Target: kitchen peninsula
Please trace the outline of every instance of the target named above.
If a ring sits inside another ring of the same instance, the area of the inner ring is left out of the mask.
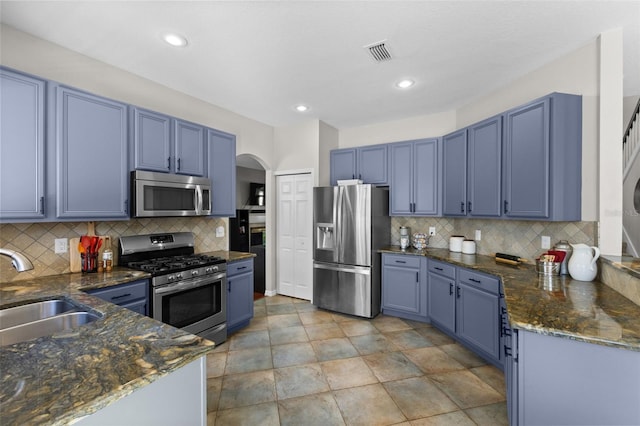
[[[28,425],[37,424],[60,425],[72,423],[83,424],[95,424],[91,414],[101,416],[109,410],[124,419],[133,421],[141,413],[147,418],[170,420],[187,413],[190,417],[180,417],[189,424],[203,424],[206,414],[206,394],[205,355],[215,348],[211,342],[89,295],[82,291],[117,285],[150,277],[147,273],[116,267],[112,273],[84,274],[68,274],[0,284],[0,298],[3,308],[21,304],[27,301],[65,297],[103,316],[91,324],[51,336],[0,347],[0,420],[2,424]]]
[[[447,263],[460,270],[471,270],[500,278],[508,322],[499,325],[502,343],[500,356],[504,362],[511,424],[640,424],[640,419],[640,343],[640,307],[603,283],[575,281],[568,277],[560,277],[550,280],[538,276],[532,265],[510,266],[499,264],[490,256],[455,253],[446,249],[402,250],[398,247],[388,247],[380,252],[387,254],[426,257],[427,262]],[[460,284],[460,273],[453,282],[455,286]],[[431,313],[427,312],[424,320],[428,321]]]

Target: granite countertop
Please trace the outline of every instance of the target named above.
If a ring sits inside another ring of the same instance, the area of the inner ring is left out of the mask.
[[[69,274],[0,284],[0,307],[4,308],[30,301],[64,297],[103,315],[101,319],[73,330],[16,344],[0,347],[0,423],[10,425],[32,425],[39,424],[58,425],[69,424],[106,406],[205,355],[213,349],[212,342],[91,296],[81,291],[111,286],[150,277],[147,273],[116,267],[111,273]]]
[[[636,278],[640,278],[640,259],[628,256],[616,256],[602,255],[602,260],[622,271]]]
[[[632,350],[640,352],[640,307],[600,281],[586,282],[574,280],[567,276],[560,276],[552,278],[539,277],[533,265],[524,264],[513,266],[495,262],[494,257],[483,255],[469,255],[451,252],[447,249],[428,248],[424,250],[408,249],[404,251],[398,246],[390,246],[379,251],[383,253],[388,253],[425,256],[500,277],[503,284],[508,315],[512,327],[544,334]]]
[[[211,251],[213,252],[203,253],[208,255],[220,257],[224,259],[228,262],[233,262],[252,258],[257,256],[253,253],[244,252],[230,251]]]

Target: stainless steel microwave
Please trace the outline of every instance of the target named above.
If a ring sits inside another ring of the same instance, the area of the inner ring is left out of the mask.
[[[152,172],[136,170],[131,172],[131,194],[132,206],[131,211],[133,217],[159,217],[204,216],[210,215],[212,198],[211,183],[209,179],[201,177]]]

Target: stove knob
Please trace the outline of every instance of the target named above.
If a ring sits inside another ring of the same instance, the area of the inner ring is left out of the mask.
[[[213,266],[212,269],[213,272],[217,272],[219,270],[218,266]]]
[[[208,267],[206,268],[205,269],[205,273],[209,274],[213,272],[213,268],[209,267]]]
[[[167,278],[168,281],[170,282],[175,280],[175,276],[173,275],[169,275]]]
[[[182,272],[178,273],[176,275],[177,280],[178,279],[182,279],[183,277],[183,276]]]
[[[191,270],[191,275],[193,276],[197,276],[199,273],[199,271],[197,270],[193,270],[192,272]]]

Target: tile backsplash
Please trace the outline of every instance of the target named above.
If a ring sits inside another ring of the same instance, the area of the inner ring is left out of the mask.
[[[33,270],[18,273],[11,265],[10,259],[3,256],[0,259],[0,282],[16,281],[37,277],[69,273],[69,252],[57,255],[54,250],[55,238],[76,238],[87,233],[87,222],[51,222],[49,223],[22,223],[0,224],[0,247],[17,251],[27,256],[34,266]],[[222,250],[228,249],[228,219],[221,219],[201,217],[193,218],[168,218],[134,219],[127,221],[95,222],[96,235],[103,235],[112,237],[112,248],[117,265],[118,238],[122,236],[169,232],[193,232],[195,236],[195,252]],[[224,237],[216,237],[215,229],[220,226],[225,228]]]
[[[404,217],[392,217],[391,224],[391,241],[393,245],[399,245],[399,226],[409,226],[412,234],[418,232],[428,234],[429,227],[434,226],[436,230],[436,235],[430,238],[429,247],[442,248],[448,248],[449,237],[453,235],[462,235],[469,239],[474,239],[476,229],[481,231],[481,241],[476,241],[477,253],[487,255],[492,255],[497,252],[511,254],[528,259],[533,259],[543,252],[541,248],[541,236],[550,236],[552,248],[559,240],[566,240],[572,243],[584,243],[591,246],[597,245],[597,222],[547,222],[454,218]]]
[[[450,235],[463,235],[473,240],[476,228],[482,231],[481,241],[477,241],[477,253],[489,255],[499,252],[517,255],[531,260],[543,251],[540,247],[540,236],[551,236],[551,246],[563,239],[573,243],[583,243],[597,246],[597,222],[548,222],[438,218],[422,217],[391,217],[391,243],[399,245],[399,226],[409,226],[412,233],[420,232],[427,233],[431,225],[436,227],[436,236],[430,238],[429,247],[447,248]],[[26,223],[0,224],[0,247],[11,249],[26,255],[34,265],[34,270],[18,273],[13,268],[8,258],[0,257],[0,282],[16,281],[41,276],[55,275],[69,272],[69,253],[59,254],[54,253],[54,239],[59,238],[75,238],[87,233],[87,222],[52,222],[48,223]],[[133,219],[128,221],[96,222],[96,234],[112,236],[112,249],[117,262],[117,240],[121,236],[168,232],[194,232],[196,240],[196,253],[228,249],[228,219],[196,218],[169,218]],[[215,229],[222,225],[225,230],[225,237],[215,237]]]

